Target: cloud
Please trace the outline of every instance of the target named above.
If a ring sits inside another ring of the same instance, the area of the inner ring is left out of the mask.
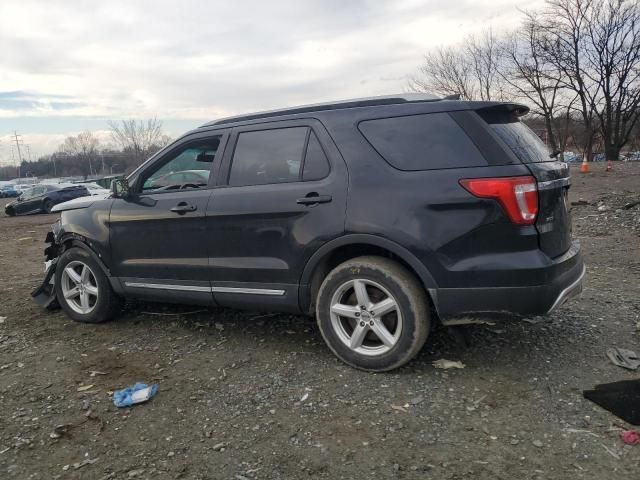
[[[78,0],[5,0],[0,3],[0,93],[0,141],[10,132],[2,126],[24,119],[52,119],[72,132],[83,118],[90,127],[100,118],[102,129],[109,118],[156,116],[161,119],[199,123],[226,115],[300,104],[403,91],[407,74],[414,73],[427,47],[455,42],[467,34],[492,25],[495,29],[510,28],[521,15],[516,8],[535,8],[542,0],[397,0],[384,2],[376,0],[325,0],[318,2],[299,0],[176,1],[156,0],[89,2]],[[26,136],[44,131],[33,128],[21,132]]]

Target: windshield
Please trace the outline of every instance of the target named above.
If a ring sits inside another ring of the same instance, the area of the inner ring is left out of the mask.
[[[35,195],[34,188],[29,188],[31,189],[27,189],[23,190],[20,196],[21,199],[23,200],[31,198]]]
[[[550,157],[550,153],[547,147],[535,133],[526,125],[519,121],[514,122],[500,123],[490,123],[491,127],[498,135],[510,148],[517,157],[524,163],[535,163],[555,160]]]

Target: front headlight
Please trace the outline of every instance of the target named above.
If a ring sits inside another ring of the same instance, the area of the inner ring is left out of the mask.
[[[59,235],[59,234],[61,230],[61,219],[58,219],[51,227],[51,231],[53,232],[54,239],[57,243]]]

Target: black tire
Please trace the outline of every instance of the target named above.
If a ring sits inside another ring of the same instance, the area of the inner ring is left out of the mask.
[[[430,310],[428,304],[427,295],[421,283],[414,275],[401,265],[389,259],[375,256],[364,256],[350,260],[339,265],[326,276],[319,290],[316,302],[316,316],[320,331],[325,341],[334,354],[344,362],[358,369],[375,372],[389,371],[407,363],[422,349],[431,328]],[[372,308],[361,309],[356,300],[356,284],[365,286],[366,297],[370,299]],[[395,310],[381,316],[375,316],[375,305],[383,305],[379,299],[390,299],[395,306]],[[347,316],[332,314],[331,309],[332,303],[337,299],[341,299],[337,303],[355,311]],[[383,322],[387,333],[392,335],[394,341],[384,345],[376,333],[380,329],[379,322]],[[352,348],[354,335],[359,324],[363,335],[360,347]],[[358,318],[350,318],[353,313]],[[349,336],[348,329],[353,328]],[[348,344],[350,335],[352,343]],[[352,287],[346,286],[352,283]]]
[[[60,306],[71,319],[83,323],[101,323],[112,319],[121,311],[122,301],[112,289],[109,281],[102,269],[89,253],[78,247],[74,247],[65,251],[60,257],[56,265],[55,280],[56,297]],[[92,287],[97,287],[97,294],[93,303],[89,302],[90,311],[84,313],[77,311],[73,304],[76,299],[66,300],[63,291],[63,282],[67,285],[71,284],[69,278],[64,278],[63,273],[68,266],[82,269],[85,264],[89,269]]]
[[[46,214],[47,212],[47,214],[51,213],[51,211],[54,205],[51,199],[45,199],[42,207]]]
[[[9,208],[5,210],[5,213],[9,216],[15,216],[15,210],[13,208]]]

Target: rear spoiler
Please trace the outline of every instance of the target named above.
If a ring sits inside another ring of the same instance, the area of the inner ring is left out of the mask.
[[[496,103],[498,102],[487,105],[485,104],[476,109],[476,111],[483,119],[489,123],[498,123],[518,121],[518,118],[524,116],[531,110],[525,105],[513,103]]]

